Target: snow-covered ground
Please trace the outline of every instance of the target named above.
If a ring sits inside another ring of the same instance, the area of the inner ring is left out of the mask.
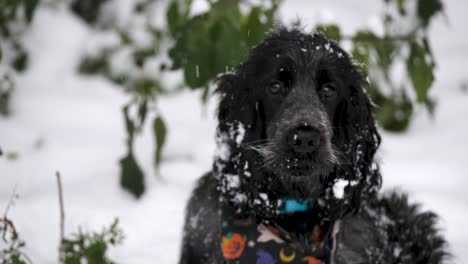
[[[18,79],[18,87],[12,101],[13,115],[8,119],[0,119],[0,145],[3,150],[19,152],[19,158],[13,162],[0,158],[0,209],[2,213],[15,186],[20,196],[8,214],[15,222],[21,235],[27,242],[26,252],[37,263],[57,263],[57,252],[59,237],[59,210],[54,172],[61,171],[65,196],[67,235],[81,226],[90,230],[98,230],[118,216],[126,236],[124,244],[110,251],[111,257],[121,263],[177,263],[185,203],[197,178],[210,168],[214,151],[215,111],[216,100],[212,99],[204,108],[199,103],[200,94],[196,92],[185,92],[177,96],[161,99],[159,106],[167,120],[170,132],[160,173],[163,180],[158,180],[152,165],[153,144],[150,131],[145,131],[136,143],[136,155],[146,173],[147,192],[141,200],[135,200],[118,186],[118,159],[125,154],[124,142],[125,138],[120,107],[129,100],[118,88],[101,78],[84,78],[74,73],[78,57],[91,34],[82,23],[65,11],[54,12],[40,8],[31,29],[27,36],[27,45],[32,52],[30,69]],[[440,226],[449,241],[456,263],[468,263],[468,196],[466,189],[468,182],[468,139],[468,92],[461,89],[461,82],[468,82],[466,63],[468,56],[468,45],[466,13],[468,2],[448,0],[445,4],[448,21],[443,17],[437,18],[431,31],[435,55],[438,60],[437,80],[431,93],[439,100],[435,118],[431,120],[422,109],[416,113],[417,117],[408,132],[402,135],[384,133],[379,157],[382,161],[385,189],[397,187],[408,192],[413,201],[421,202],[424,208],[433,210],[441,216]],[[290,0],[284,2],[280,12],[284,21],[291,21],[298,17],[310,25],[318,21],[337,21],[347,33],[367,25],[375,27],[380,8],[380,1]]]

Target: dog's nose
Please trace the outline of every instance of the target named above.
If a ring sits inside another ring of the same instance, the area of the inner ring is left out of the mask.
[[[290,132],[287,140],[288,145],[297,153],[302,153],[302,154],[314,152],[320,144],[320,132],[315,129],[309,126],[301,126],[294,129]]]

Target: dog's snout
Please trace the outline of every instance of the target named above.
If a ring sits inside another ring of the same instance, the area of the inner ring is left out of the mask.
[[[318,130],[310,126],[301,126],[291,130],[288,136],[287,142],[290,147],[297,153],[305,154],[306,153],[312,153],[317,149],[320,144],[320,134]]]

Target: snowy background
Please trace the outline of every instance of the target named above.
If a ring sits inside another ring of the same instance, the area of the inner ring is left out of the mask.
[[[136,142],[136,156],[146,173],[147,191],[141,200],[135,200],[118,186],[118,159],[125,154],[125,138],[121,107],[129,98],[118,88],[102,78],[87,78],[77,75],[75,70],[79,57],[93,33],[66,10],[56,11],[40,8],[26,37],[31,63],[27,72],[17,78],[17,87],[12,102],[13,116],[0,120],[0,145],[4,152],[17,151],[19,156],[15,162],[0,158],[0,210],[2,214],[15,185],[19,197],[9,212],[23,239],[27,241],[26,253],[37,263],[57,263],[59,235],[59,211],[55,171],[61,171],[65,198],[67,235],[80,227],[90,230],[98,230],[118,216],[126,236],[124,244],[110,250],[110,257],[120,263],[176,263],[178,258],[185,203],[198,177],[210,168],[215,147],[214,143],[216,98],[212,98],[205,107],[200,104],[199,92],[187,92],[160,100],[160,108],[168,123],[169,135],[158,179],[152,165],[153,143],[150,131],[146,131]],[[462,89],[462,83],[468,83],[467,59],[468,55],[467,19],[468,1],[446,0],[445,5],[447,16],[438,16],[430,31],[435,55],[438,61],[437,79],[431,92],[438,102],[435,118],[431,119],[423,109],[419,109],[408,132],[400,135],[383,133],[383,144],[378,155],[382,165],[385,189],[398,188],[409,193],[412,200],[423,203],[423,208],[433,210],[441,216],[440,227],[446,236],[457,263],[468,263],[468,153],[468,91]],[[337,22],[347,34],[366,25],[377,29],[382,1],[290,0],[283,3],[279,15],[284,22],[300,18],[310,26],[317,22]]]

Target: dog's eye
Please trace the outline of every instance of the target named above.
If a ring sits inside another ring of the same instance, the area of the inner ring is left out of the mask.
[[[279,93],[283,90],[284,84],[280,81],[274,81],[270,84],[269,89],[270,93],[274,94],[278,94]]]
[[[336,87],[331,83],[327,83],[323,85],[320,91],[320,96],[324,98],[328,98],[333,97],[336,93]]]

